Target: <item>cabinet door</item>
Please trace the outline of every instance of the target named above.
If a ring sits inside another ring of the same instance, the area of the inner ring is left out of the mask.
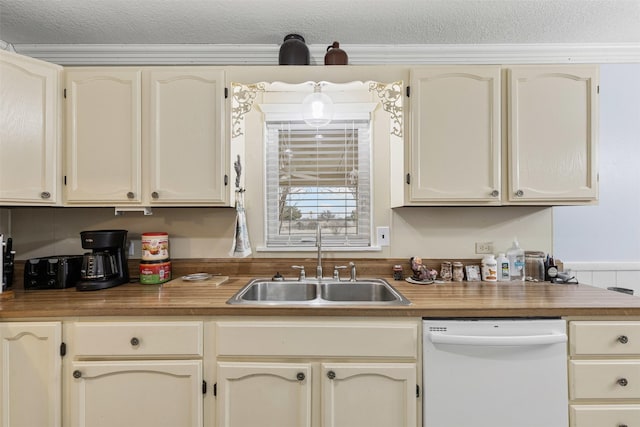
[[[272,427],[311,427],[311,365],[303,363],[227,363],[219,362],[218,367],[218,427],[245,427],[249,426]]]
[[[323,427],[415,427],[417,423],[416,402],[416,388],[417,380],[416,365],[412,363],[322,363],[322,401]]]
[[[72,362],[72,377],[67,379],[70,383],[70,426],[75,427],[202,427],[202,361],[144,361],[118,361]]]
[[[61,423],[61,358],[60,354],[61,336],[61,326],[59,322],[40,322],[18,323],[0,322],[0,427],[59,427]]]
[[[126,204],[139,203],[141,198],[141,71],[137,69],[119,69],[100,67],[101,68],[71,69],[66,72],[66,201],[70,204]]]
[[[59,154],[60,139],[59,112],[60,97],[59,90],[59,74],[63,67],[0,50],[0,205],[53,205],[59,202],[60,163]]]
[[[453,204],[480,205],[500,203],[500,152],[501,148],[500,129],[500,66],[458,66],[454,67],[428,67],[411,69],[411,109],[412,129],[410,151],[410,201],[414,204]]]
[[[148,167],[144,168],[149,181],[147,197],[152,205],[173,204],[197,204],[214,205],[223,203],[228,200],[225,191],[226,157],[223,121],[224,109],[224,72],[219,69],[203,67],[198,69],[190,68],[172,68],[168,70],[154,69],[145,72],[144,83],[144,97],[145,145],[148,149]]]
[[[589,201],[597,199],[597,181],[596,150],[598,129],[597,122],[597,104],[598,66],[521,66],[509,70],[509,182],[509,201],[547,203]]]

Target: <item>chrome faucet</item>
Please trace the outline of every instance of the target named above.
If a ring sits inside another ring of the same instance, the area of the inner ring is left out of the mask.
[[[316,239],[317,253],[317,262],[316,275],[317,279],[323,279],[322,256],[322,237],[321,226],[319,222],[317,225]]]
[[[350,270],[350,282],[356,282],[356,267],[354,262],[350,262],[349,264]]]

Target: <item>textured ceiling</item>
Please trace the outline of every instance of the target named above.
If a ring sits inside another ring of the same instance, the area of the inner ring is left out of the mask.
[[[14,44],[280,44],[287,33],[297,33],[304,36],[308,44],[329,44],[336,39],[343,44],[483,44],[506,43],[640,43],[640,0],[357,0],[0,0],[0,40]]]

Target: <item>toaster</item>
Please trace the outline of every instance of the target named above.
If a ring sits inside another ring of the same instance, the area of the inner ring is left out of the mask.
[[[80,280],[83,255],[64,255],[29,259],[25,262],[24,273],[24,289],[61,289],[75,286]]]

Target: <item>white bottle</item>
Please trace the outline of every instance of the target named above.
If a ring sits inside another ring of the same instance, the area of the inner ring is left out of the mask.
[[[504,253],[499,253],[497,259],[498,277],[497,281],[510,281],[510,272],[509,261],[507,257],[506,257]]]
[[[497,281],[498,275],[498,265],[494,255],[486,255],[482,260],[481,265],[481,269],[482,281],[493,282]]]
[[[507,250],[506,256],[509,260],[510,280],[515,281],[525,281],[525,252],[519,245],[517,238],[515,238],[512,246]]]

